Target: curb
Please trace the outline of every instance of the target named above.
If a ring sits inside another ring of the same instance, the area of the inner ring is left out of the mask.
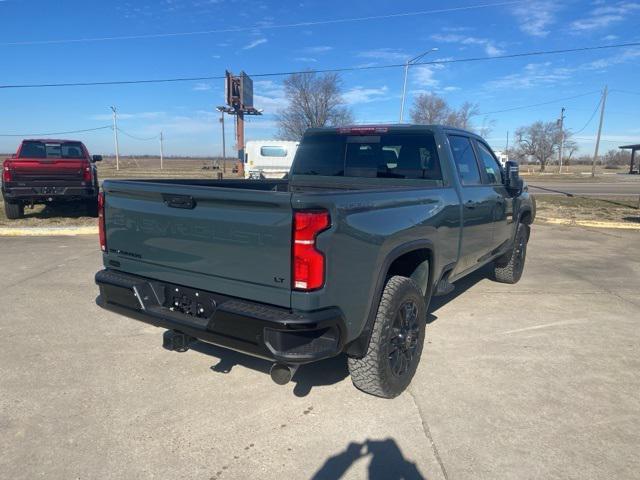
[[[636,224],[632,223],[608,221],[602,221],[580,220],[556,218],[549,218],[538,216],[536,216],[536,220],[539,220],[544,223],[556,225],[573,226],[577,226],[593,228],[618,229],[635,230],[640,230],[640,223]]]
[[[70,227],[0,227],[0,237],[36,236],[65,236],[88,235],[98,235],[98,226],[72,226]]]

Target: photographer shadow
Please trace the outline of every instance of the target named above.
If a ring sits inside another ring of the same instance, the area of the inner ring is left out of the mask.
[[[351,442],[345,450],[327,459],[320,469],[310,478],[314,480],[339,480],[355,462],[362,458],[367,457],[371,458],[368,468],[367,478],[371,480],[425,480],[415,464],[405,458],[395,440],[389,438],[382,440],[367,440],[362,443]]]

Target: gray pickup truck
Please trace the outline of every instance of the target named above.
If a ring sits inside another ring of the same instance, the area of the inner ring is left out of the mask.
[[[95,275],[101,292],[96,302],[105,309],[167,329],[163,345],[171,350],[184,351],[197,339],[272,360],[271,377],[278,383],[288,383],[298,366],[346,353],[353,384],[364,391],[387,399],[398,395],[409,385],[418,365],[424,343],[427,311],[432,296],[446,294],[454,288],[453,282],[491,262],[497,282],[516,283],[521,276],[536,204],[519,176],[517,164],[508,162],[504,170],[485,141],[471,132],[440,126],[399,125],[309,129],[303,137],[288,180],[105,180],[99,202],[100,241],[105,269]]]

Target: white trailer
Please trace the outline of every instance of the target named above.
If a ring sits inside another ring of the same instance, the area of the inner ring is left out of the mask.
[[[246,142],[245,151],[244,168],[245,178],[251,178],[255,179],[266,178],[283,178],[289,173],[299,142],[291,141],[265,140],[254,140]]]

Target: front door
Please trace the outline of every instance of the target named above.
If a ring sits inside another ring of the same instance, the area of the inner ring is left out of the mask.
[[[474,140],[478,157],[482,170],[483,183],[492,189],[493,203],[494,203],[493,212],[492,247],[492,251],[497,251],[507,244],[511,242],[515,226],[513,222],[513,208],[514,198],[508,194],[504,182],[504,175],[503,170],[490,148],[483,142],[478,140]]]

